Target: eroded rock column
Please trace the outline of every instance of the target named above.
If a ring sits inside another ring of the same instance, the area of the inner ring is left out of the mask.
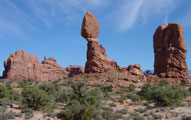
[[[184,38],[184,31],[181,25],[177,23],[170,23],[167,25],[162,25],[158,27],[154,35],[154,51],[155,55],[154,70],[155,74],[162,78],[178,78],[187,79],[189,78],[187,65],[186,60],[186,55],[187,49],[186,44]]]
[[[106,69],[114,69],[119,68],[119,67],[116,62],[111,59],[107,57],[105,50],[102,45],[101,46],[98,42],[98,39],[96,39],[99,35],[99,24],[97,20],[93,14],[88,11],[84,17],[82,24],[81,33],[82,37],[84,37],[87,41],[88,42],[87,47],[87,61],[85,67],[85,72],[88,73],[102,72]]]

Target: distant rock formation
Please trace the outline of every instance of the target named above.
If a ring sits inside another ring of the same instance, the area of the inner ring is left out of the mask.
[[[88,43],[87,48],[88,46],[87,55],[87,61],[85,67],[85,72],[88,73],[102,72],[106,69],[114,69],[119,68],[119,67],[116,62],[111,59],[107,57],[105,50],[101,44],[100,46],[97,39],[96,39],[99,35],[99,24],[97,20],[93,14],[88,11],[84,17],[82,24],[81,33],[82,37],[84,37],[87,41]]]
[[[187,65],[186,60],[186,55],[187,49],[184,38],[184,31],[181,25],[177,23],[170,23],[167,25],[162,25],[158,27],[154,35],[154,50],[155,56],[154,69],[154,73],[158,75],[159,77],[164,78],[176,78],[187,79],[189,78]]]
[[[141,68],[140,64],[136,64],[134,65],[130,65],[127,67],[127,71],[131,73],[133,75],[140,76],[144,76],[144,74],[142,70],[141,69]]]
[[[7,61],[4,62],[4,67],[5,69],[3,73],[3,78],[17,80],[25,80],[31,78],[38,80],[45,80],[43,81],[52,80],[56,80],[60,78],[63,79],[69,77],[67,76],[72,76],[83,72],[83,67],[73,66],[71,66],[67,69],[63,68],[59,65],[57,63],[56,59],[55,59],[52,57],[51,56],[48,60],[45,56],[44,59],[40,64],[37,56],[33,55],[29,55],[29,54],[22,50],[18,50],[15,54],[10,54],[10,55]],[[74,69],[79,69],[81,70],[76,70],[74,73]]]
[[[84,73],[84,67],[80,66],[70,65],[72,66],[69,66],[65,69],[69,72],[68,76],[71,77],[75,75],[77,75],[83,73]]]

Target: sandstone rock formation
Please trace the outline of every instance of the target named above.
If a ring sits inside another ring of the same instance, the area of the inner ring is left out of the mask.
[[[69,66],[65,69],[69,72],[69,75],[67,76],[71,77],[75,75],[77,75],[83,73],[84,73],[84,67],[80,66],[76,66],[73,65]]]
[[[136,64],[133,66],[134,65],[129,65],[127,69],[127,71],[128,71],[133,75],[140,76],[144,76],[144,73],[142,72],[140,64]]]
[[[181,25],[177,23],[170,23],[167,25],[162,25],[158,27],[154,35],[154,51],[155,55],[154,70],[155,74],[162,78],[176,78],[187,79],[189,78],[187,65],[186,60],[186,55],[187,49],[184,38],[184,31]]]
[[[88,73],[102,72],[106,69],[114,69],[119,68],[119,67],[116,62],[111,59],[107,57],[105,50],[101,44],[100,46],[97,39],[96,39],[99,35],[99,24],[97,20],[93,14],[88,11],[84,17],[82,25],[81,32],[82,37],[84,37],[88,42],[87,48],[88,46],[87,55],[87,61],[85,67],[85,72]]]
[[[82,37],[86,38],[84,39],[89,38],[97,38],[99,35],[99,24],[97,20],[94,15],[90,12],[88,11],[84,17],[81,29],[81,33]]]
[[[16,51],[16,53],[9,56],[8,60],[4,62],[4,67],[5,69],[3,73],[3,78],[9,79],[20,80],[25,80],[31,78],[38,80],[45,80],[43,81],[50,80],[56,80],[60,78],[63,79],[69,77],[67,76],[72,76],[79,73],[83,72],[83,67],[74,66],[70,66],[70,67],[66,69],[57,64],[57,61],[52,57],[51,56],[48,60],[45,56],[44,59],[40,64],[37,56],[27,54],[25,51],[21,50],[20,51]]]
[[[3,73],[3,78],[20,80],[26,79],[26,77],[29,78],[35,78],[35,79],[37,78],[36,73],[37,70],[38,72],[38,68],[39,62],[38,57],[34,55],[30,55],[25,52],[26,51],[20,50],[22,51],[16,51],[16,53],[14,54],[10,54],[10,55],[7,61],[4,61],[4,67],[5,69]]]

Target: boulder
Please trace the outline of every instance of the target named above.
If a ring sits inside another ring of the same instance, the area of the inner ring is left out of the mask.
[[[86,38],[84,39],[91,38],[97,38],[99,35],[99,24],[97,20],[94,15],[90,12],[88,11],[85,16],[84,16],[82,25],[81,29],[81,33],[82,37]]]
[[[136,64],[134,65],[130,65],[127,67],[127,71],[131,73],[133,75],[140,76],[144,76],[144,73],[142,72],[140,64]]]
[[[170,23],[167,25],[162,25],[158,27],[153,37],[154,39],[154,50],[155,56],[154,69],[154,73],[160,77],[163,78],[174,78],[189,79],[188,70],[186,60],[186,55],[187,49],[186,44],[184,38],[184,31],[182,27],[179,23]]]

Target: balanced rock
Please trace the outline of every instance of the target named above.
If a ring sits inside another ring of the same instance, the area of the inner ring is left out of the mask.
[[[114,69],[119,68],[119,67],[116,62],[111,59],[107,57],[105,50],[102,45],[99,45],[98,40],[96,38],[99,34],[99,24],[97,20],[92,13],[88,12],[87,12],[83,19],[81,33],[82,37],[83,37],[88,41],[87,48],[87,61],[85,67],[85,72],[88,73],[102,72],[107,69]]]
[[[86,38],[84,39],[91,38],[97,38],[99,35],[99,24],[97,20],[94,15],[90,12],[88,11],[85,16],[84,16],[82,25],[81,29],[81,33],[82,37]]]
[[[187,49],[184,38],[184,31],[181,25],[177,23],[170,23],[167,25],[162,25],[158,27],[153,37],[154,37],[154,51],[155,55],[154,70],[155,74],[162,78],[178,78],[187,79],[189,78],[187,65],[186,60],[186,55]]]

